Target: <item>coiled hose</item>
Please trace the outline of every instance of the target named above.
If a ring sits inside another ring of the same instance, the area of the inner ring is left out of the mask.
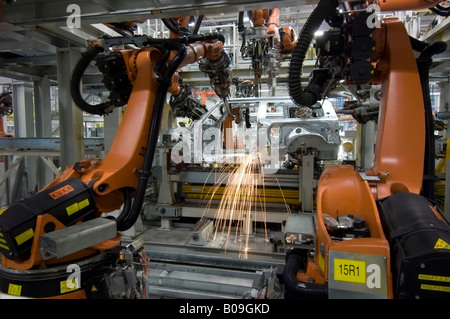
[[[104,51],[103,47],[95,47],[89,47],[85,53],[83,53],[81,58],[76,65],[72,73],[70,81],[70,90],[71,96],[75,104],[82,110],[88,113],[93,114],[102,115],[110,113],[114,106],[110,101],[103,103],[93,105],[86,102],[81,94],[80,82],[81,84],[82,77],[87,68],[94,59],[98,54]]]
[[[299,106],[310,106],[316,103],[317,101],[316,95],[306,90],[301,87],[301,77],[304,59],[309,48],[315,33],[326,18],[334,13],[336,9],[336,5],[335,0],[321,0],[311,14],[304,25],[298,38],[298,42],[293,51],[288,72],[288,88],[289,94],[294,103]]]

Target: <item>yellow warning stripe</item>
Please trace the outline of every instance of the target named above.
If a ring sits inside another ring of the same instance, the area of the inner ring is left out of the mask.
[[[22,233],[16,236],[15,239],[18,245],[20,245],[30,239],[34,237],[34,230],[31,228],[28,229]]]
[[[218,187],[210,186],[201,186],[183,185],[182,190],[185,193],[199,193],[205,195],[220,195],[224,194],[226,190],[225,186]],[[254,194],[259,196],[270,197],[299,198],[299,190],[291,190],[269,189],[254,189]],[[242,193],[246,192],[243,188]]]
[[[241,199],[245,199],[247,201],[260,202],[264,201],[266,203],[284,203],[288,204],[297,205],[299,204],[299,199],[285,198],[278,198],[266,197],[264,198],[260,196],[256,197],[250,197],[252,198],[241,196]],[[224,197],[221,195],[217,195],[211,196],[199,194],[195,194],[191,193],[192,194],[187,194],[186,193],[185,198],[190,199],[215,200],[220,200]]]
[[[421,289],[426,290],[436,291],[443,292],[450,292],[450,287],[446,286],[430,285],[426,284],[422,284],[421,287]]]
[[[425,274],[419,274],[418,277],[419,280],[437,281],[440,282],[450,282],[450,277],[446,276],[431,275]]]
[[[67,207],[66,208],[67,215],[69,216],[79,211],[85,207],[86,207],[89,205],[89,201],[88,199],[84,199],[83,201],[76,203],[73,204]]]

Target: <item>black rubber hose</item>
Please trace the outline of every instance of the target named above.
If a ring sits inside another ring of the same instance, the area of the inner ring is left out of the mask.
[[[175,42],[168,42],[164,44],[170,50],[177,50],[177,54],[168,67],[164,75],[159,77],[160,81],[160,86],[156,98],[150,126],[150,131],[147,143],[146,153],[144,158],[144,162],[142,168],[139,172],[139,179],[135,197],[131,208],[127,210],[123,210],[120,215],[116,218],[117,231],[123,231],[127,230],[133,226],[140,215],[142,206],[144,199],[149,177],[151,173],[151,168],[156,150],[156,145],[158,137],[163,110],[165,104],[167,91],[171,84],[171,77],[177,70],[186,55],[186,47],[182,44]],[[171,56],[167,50],[163,62],[160,62],[155,71],[157,74],[162,67],[162,63]]]
[[[424,42],[416,38],[409,36],[409,39],[412,46],[412,48],[414,51],[421,52],[430,44],[425,42]]]
[[[450,16],[450,7],[444,7],[441,5],[437,5],[437,6],[430,8],[430,10],[438,15],[446,17]]]
[[[316,96],[313,94],[305,91],[301,86],[301,77],[304,59],[313,39],[315,33],[326,18],[334,13],[336,9],[336,5],[335,0],[321,0],[316,7],[307,20],[300,33],[297,44],[295,47],[291,57],[288,73],[288,89],[290,97],[296,105],[303,106],[311,106],[317,102]]]
[[[176,34],[181,34],[180,30],[178,25],[175,24],[173,19],[170,19],[162,18],[162,21],[163,23],[168,29]]]
[[[242,11],[240,11],[238,15],[238,32],[241,33],[245,31],[244,20],[244,12]]]
[[[193,35],[197,35],[199,31],[201,25],[204,18],[204,15],[200,15],[197,20],[193,31],[192,33]]]
[[[436,193],[435,184],[439,177],[435,173],[435,147],[434,124],[434,118],[433,114],[429,88],[429,71],[432,65],[432,56],[445,52],[447,45],[444,41],[438,41],[430,44],[421,45],[420,55],[417,59],[417,63],[421,84],[424,104],[425,118],[425,142],[424,165],[423,174],[424,174],[421,194],[434,202],[436,198]]]
[[[110,112],[109,110],[112,106],[111,102],[102,103],[94,105],[87,103],[82,96],[81,93],[80,82],[81,84],[82,77],[85,71],[90,64],[98,54],[104,51],[103,47],[95,47],[97,46],[88,48],[86,52],[82,54],[81,58],[75,66],[71,76],[70,83],[70,90],[71,96],[75,104],[82,110],[88,113],[93,114],[102,115],[106,114]]]
[[[285,267],[283,273],[283,279],[285,286],[285,299],[328,299],[327,284],[305,283],[298,281],[297,276],[297,272],[301,269],[305,269],[305,257],[299,255],[295,253],[291,253],[287,255]]]
[[[250,115],[250,109],[248,108],[246,108],[245,113],[245,119],[246,127],[247,129],[251,128]]]

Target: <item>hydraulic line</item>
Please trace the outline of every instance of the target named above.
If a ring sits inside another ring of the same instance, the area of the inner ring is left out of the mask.
[[[70,80],[70,90],[72,98],[74,102],[80,109],[84,111],[92,114],[103,115],[111,112],[114,106],[110,101],[94,105],[87,103],[84,99],[81,94],[80,85],[82,77],[85,71],[90,64],[98,54],[104,51],[103,47],[93,46],[94,47],[89,47],[85,53],[83,53],[81,59],[79,60],[72,73],[72,76]]]
[[[197,20],[193,31],[192,32],[193,36],[194,35],[198,34],[198,32],[202,23],[203,19],[204,19],[204,15],[200,15]]]
[[[443,53],[446,49],[447,43],[440,41],[431,44],[425,43],[419,45],[416,43],[415,47],[419,47],[421,48],[419,56],[417,59],[417,64],[420,77],[423,95],[425,112],[425,129],[426,138],[425,142],[424,173],[422,192],[422,195],[434,201],[436,197],[435,190],[435,184],[438,178],[435,173],[435,149],[434,122],[429,87],[429,71],[432,64],[432,55]]]
[[[224,36],[215,32],[212,33],[193,35],[186,37],[174,38],[169,40],[165,39],[158,39],[146,38],[142,45],[157,45],[163,53],[163,58],[154,71],[159,77],[160,86],[157,94],[155,100],[145,158],[142,168],[138,171],[139,175],[139,179],[134,198],[132,201],[131,196],[132,190],[127,188],[122,190],[124,197],[125,204],[123,210],[116,219],[117,227],[118,231],[124,231],[132,227],[139,217],[147,186],[149,177],[151,173],[151,167],[156,150],[156,142],[158,138],[163,109],[166,101],[166,96],[171,83],[171,78],[178,69],[186,56],[187,52],[185,45],[191,43],[199,41],[218,40],[224,42]],[[88,113],[102,115],[109,113],[115,107],[115,103],[109,102],[93,105],[86,102],[81,95],[80,90],[80,84],[83,74],[89,65],[99,53],[104,52],[104,47],[94,46],[88,49],[77,64],[74,69],[71,80],[71,94],[74,101],[79,108]],[[166,64],[169,60],[171,51],[177,51],[176,55],[166,68]],[[105,39],[105,47],[109,46],[115,39]],[[134,39],[122,37],[121,40],[125,43]],[[164,70],[164,74],[159,73]]]
[[[288,89],[290,97],[296,105],[303,106],[311,106],[317,102],[317,96],[314,94],[308,91],[308,88],[304,89],[301,86],[301,78],[303,63],[305,59],[306,53],[309,48],[315,33],[326,18],[334,13],[336,9],[336,5],[335,0],[321,0],[309,17],[304,25],[298,38],[298,42],[293,51],[288,72]]]
[[[110,113],[116,107],[115,103],[110,100],[106,102],[97,104],[90,104],[85,101],[81,94],[81,89],[80,85],[83,75],[87,68],[99,53],[102,53],[105,49],[101,46],[91,46],[83,53],[81,58],[74,68],[70,81],[70,90],[71,96],[75,104],[82,110],[90,114],[103,115]],[[224,42],[224,36],[214,31],[213,33],[201,34],[171,39],[171,41],[179,43],[186,44],[198,41],[217,39]],[[144,44],[147,45],[163,45],[168,40],[164,39],[157,39],[147,38]],[[115,40],[113,39],[105,39],[105,41]],[[126,39],[126,37],[122,37],[121,39]]]
[[[445,7],[441,5],[438,5],[430,9],[431,11],[441,16],[448,17],[450,14],[450,7]]]

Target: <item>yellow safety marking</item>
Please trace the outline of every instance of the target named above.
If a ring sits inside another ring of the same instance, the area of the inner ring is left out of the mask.
[[[3,233],[1,231],[0,233],[0,237],[4,237]]]
[[[18,245],[20,245],[30,239],[34,237],[34,232],[32,228],[29,228],[29,229],[20,234],[15,237],[15,239]]]
[[[442,282],[450,282],[450,277],[446,276],[431,275],[423,274],[419,274],[418,277],[419,280],[437,281]]]
[[[450,244],[443,240],[444,239],[439,238],[436,243],[434,247],[434,249],[450,249]]]
[[[21,294],[21,289],[22,287],[23,286],[10,283],[8,287],[8,294],[18,296],[22,295]]]
[[[86,199],[78,203],[79,208],[80,210],[88,206],[89,206],[89,199]]]
[[[204,187],[199,186],[183,185],[181,190],[186,193],[200,193],[203,195],[209,195],[216,194],[214,195],[224,194],[226,191],[226,187],[222,186],[221,187],[207,186],[202,186]],[[263,188],[265,189],[256,189],[255,192],[258,195],[266,197],[277,197],[281,196],[286,197],[293,197],[298,198],[299,194],[299,190],[273,189]]]
[[[8,207],[0,209],[0,215],[8,209]]]
[[[60,282],[60,292],[61,294],[69,292],[76,290],[80,288],[79,282],[77,278],[73,278],[71,281],[71,287],[69,287],[68,280],[64,280]]]
[[[436,291],[443,292],[450,292],[450,287],[448,286],[442,286],[434,285],[422,284],[421,287],[421,289],[426,290]]]
[[[0,238],[0,243],[4,243],[7,244],[7,242],[4,238]]]
[[[322,271],[323,272],[324,272],[325,266],[325,260],[321,253],[319,253],[319,257],[318,264],[320,268]]]
[[[1,243],[0,242],[0,247],[7,250],[10,250],[8,246]]]
[[[364,284],[366,281],[366,262],[364,261],[352,260],[334,258],[334,279],[336,280],[349,282],[356,283],[360,283]]]
[[[240,196],[241,201],[242,200],[250,200],[256,202],[261,202],[263,201],[267,203],[282,203],[291,204],[295,205],[299,203],[299,199],[297,198],[287,198],[277,197],[279,198],[273,197],[254,196],[250,197]],[[216,195],[212,196],[208,195],[198,194],[190,193],[192,194],[187,194],[186,193],[185,198],[190,199],[213,200],[220,200],[224,197],[221,195]]]
[[[78,203],[75,203],[71,205],[66,208],[67,215],[69,216],[79,211],[80,209]]]

